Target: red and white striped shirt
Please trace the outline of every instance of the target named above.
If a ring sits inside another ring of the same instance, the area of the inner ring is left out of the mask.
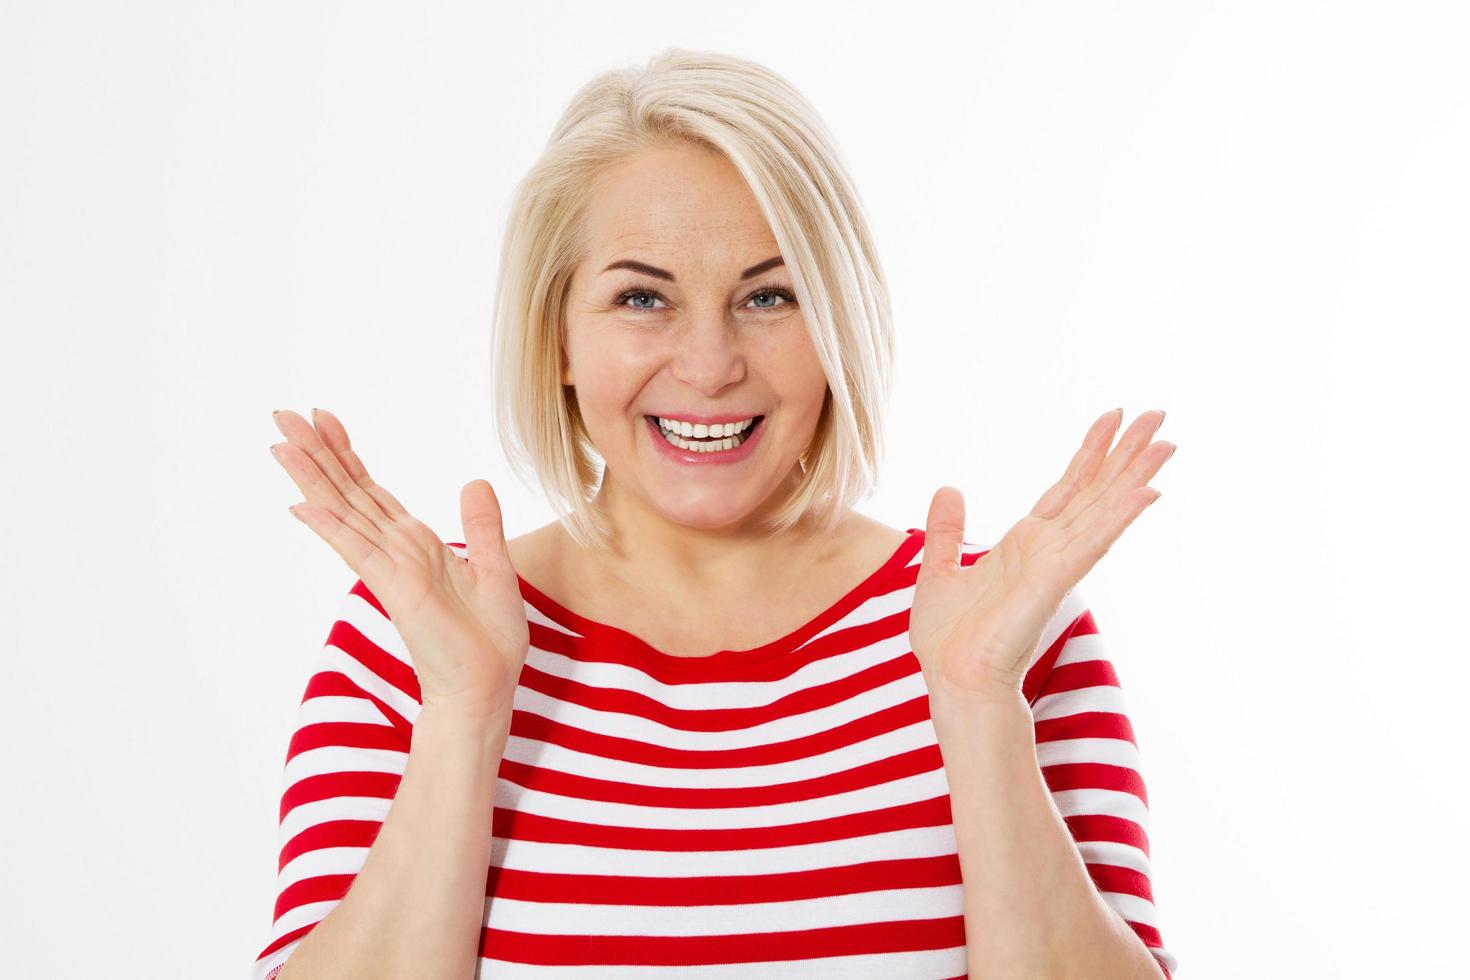
[[[786,636],[754,649],[691,658],[665,654],[628,632],[578,616],[521,579],[531,638],[494,794],[493,831],[477,976],[602,978],[615,976],[952,978],[966,975],[962,887],[946,778],[919,665],[908,644],[907,626],[925,533],[915,528],[884,564],[823,613]],[[345,895],[389,809],[406,761],[421,696],[408,651],[377,601],[359,580],[340,609],[301,702],[284,769],[277,893],[271,937],[254,962],[253,980],[271,979],[302,939]],[[1151,894],[1146,797],[1135,741],[1115,674],[1090,612],[1074,589],[1048,625],[1023,687],[1035,720],[1037,755],[1046,782],[1097,888],[1172,975],[1176,960],[1162,945]],[[962,561],[970,565],[986,551],[966,541]]]

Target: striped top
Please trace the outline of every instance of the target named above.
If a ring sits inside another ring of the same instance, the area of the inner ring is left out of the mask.
[[[920,668],[907,640],[907,624],[923,548],[924,530],[914,528],[887,561],[828,609],[790,634],[753,649],[688,658],[663,653],[629,632],[581,617],[521,579],[531,639],[494,793],[492,857],[488,870],[478,977],[797,977],[952,978],[966,975],[961,876],[945,774]],[[358,580],[341,607],[306,688],[286,755],[280,811],[277,893],[270,936],[253,965],[252,980],[270,980],[313,926],[338,904],[361,867],[402,777],[421,695],[407,649],[374,596]],[[1034,714],[1038,761],[1054,800],[1103,899],[1134,929],[1171,977],[1176,960],[1162,945],[1151,894],[1146,798],[1137,749],[1115,673],[1090,612],[1074,589],[1048,625],[1022,688]],[[967,566],[986,552],[967,541],[960,551]]]

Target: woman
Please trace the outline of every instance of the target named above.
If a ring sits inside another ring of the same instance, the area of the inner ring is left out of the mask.
[[[275,933],[255,964],[257,978],[645,975],[948,977],[1162,977],[1175,963],[1158,936],[1149,886],[1144,791],[1114,675],[1075,585],[1158,493],[1146,485],[1174,448],[1152,440],[1164,413],[1143,413],[1113,448],[1122,410],[1098,418],[1057,484],[991,549],[963,541],[964,501],[951,486],[934,494],[923,530],[890,528],[851,509],[874,481],[893,344],[885,285],[857,196],[816,113],[784,80],[756,64],[711,53],[667,50],[642,70],[609,71],[579,92],[517,195],[503,250],[497,318],[497,393],[508,454],[534,470],[564,518],[508,542],[491,485],[473,480],[460,496],[465,542],[446,545],[371,479],[335,415],[275,413],[286,441],[271,448],[307,500],[291,508],[358,575],[307,690],[287,760]]]

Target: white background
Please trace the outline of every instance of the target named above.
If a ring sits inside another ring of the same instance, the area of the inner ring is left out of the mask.
[[[507,197],[576,87],[602,68],[638,63],[667,44],[712,48],[764,61],[807,93],[836,133],[869,209],[895,299],[900,354],[883,488],[860,509],[896,527],[922,526],[931,493],[947,482],[966,491],[972,541],[1001,534],[1060,473],[1090,421],[1109,408],[1168,410],[1160,436],[1181,446],[1154,484],[1164,492],[1083,584],[1129,697],[1151,797],[1155,900],[1182,978],[1458,974],[1464,896],[1465,501],[1463,392],[1470,212],[1465,14],[1456,3],[1155,2],[699,4],[10,3],[0,13],[0,319],[4,328],[4,769],[3,972],[13,976],[242,977],[269,935],[280,772],[298,698],[351,573],[286,507],[300,497],[270,454],[273,408],[337,411],[375,476],[448,540],[459,540],[458,489],[476,476],[493,481],[515,535],[553,519],[538,493],[512,479],[493,436],[488,371],[493,276]]]

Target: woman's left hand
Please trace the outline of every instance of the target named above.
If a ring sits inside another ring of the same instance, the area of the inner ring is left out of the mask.
[[[1111,453],[1107,452],[1123,418],[1121,408],[1104,414],[1092,426],[1063,476],[1004,537],[970,567],[959,564],[964,532],[964,499],[957,488],[942,486],[933,498],[927,519],[924,553],[910,615],[909,638],[932,694],[948,693],[1015,698],[1045,627],[1065,598],[1140,513],[1161,495],[1147,483],[1177,448],[1172,442],[1149,442],[1165,417],[1161,409],[1143,413],[1133,422]]]

